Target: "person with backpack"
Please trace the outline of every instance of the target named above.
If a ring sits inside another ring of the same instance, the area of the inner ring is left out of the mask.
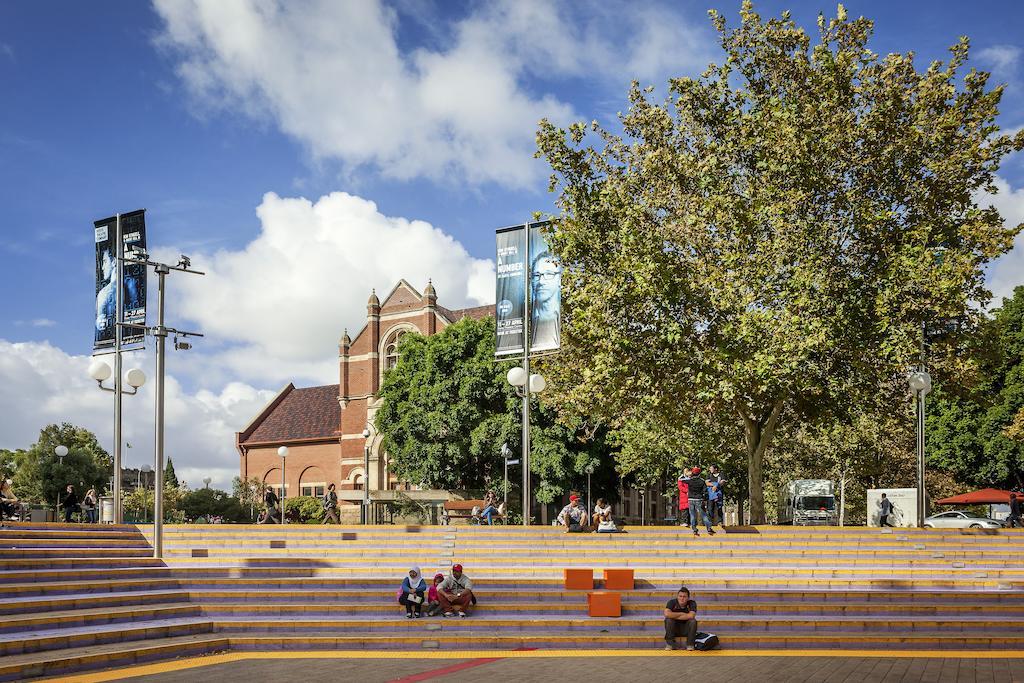
[[[268,487],[265,492],[264,496],[264,500],[266,508],[261,520],[258,520],[258,523],[281,523],[278,512],[279,499],[273,489]]]
[[[338,513],[338,497],[335,488],[335,483],[330,483],[322,499],[323,511],[324,518],[322,523],[328,524],[332,519],[334,524],[340,524]]]
[[[667,602],[664,611],[664,617],[666,650],[677,650],[676,638],[685,638],[685,649],[691,651],[695,649],[695,642],[698,630],[696,617],[697,611],[697,606],[695,601],[691,599],[689,589],[685,586],[680,586],[675,597]]]
[[[882,527],[892,527],[893,525],[888,522],[888,518],[892,513],[893,505],[884,492],[881,495],[880,505],[879,526]]]
[[[79,511],[80,507],[77,495],[72,484],[67,484],[66,491],[60,505],[64,508],[65,523],[71,523],[73,513]]]
[[[706,482],[708,489],[708,514],[713,527],[716,523],[724,525],[724,486],[725,480],[721,475],[717,466],[711,464]]]
[[[705,508],[707,501],[707,485],[701,474],[701,470],[698,466],[691,469],[691,475],[687,481],[688,485],[689,515],[691,528],[695,537],[700,535],[698,528],[698,518],[702,518],[709,535],[715,534]]]

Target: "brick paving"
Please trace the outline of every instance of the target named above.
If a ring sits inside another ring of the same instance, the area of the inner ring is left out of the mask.
[[[796,657],[740,656],[712,657],[620,657],[508,658],[426,678],[430,672],[448,669],[471,660],[441,659],[294,659],[250,660],[212,665],[207,667],[122,679],[139,683],[184,683],[204,679],[227,683],[234,681],[271,680],[275,681],[350,680],[365,683],[389,683],[408,678],[456,683],[477,683],[483,679],[490,683],[562,680],[624,681],[693,680],[798,681],[837,683],[914,682],[969,683],[999,683],[1005,681],[1024,681],[1024,659],[999,659],[852,657]]]

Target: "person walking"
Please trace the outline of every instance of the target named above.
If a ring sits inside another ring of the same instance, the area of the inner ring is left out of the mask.
[[[327,524],[332,520],[334,524],[340,524],[338,513],[338,499],[335,484],[331,483],[327,488],[322,500],[324,518],[322,523]]]
[[[708,514],[713,527],[716,523],[724,525],[724,492],[723,487],[724,481],[717,466],[711,465],[709,469],[708,477],[706,481],[708,488]]]
[[[1021,513],[1021,509],[1022,507],[1020,498],[1018,497],[1016,493],[1011,493],[1009,497],[1010,514],[1007,521],[1010,528],[1022,526]]]
[[[688,478],[683,475],[688,475],[690,468],[686,468],[679,477],[677,482],[679,495],[678,506],[679,511],[678,514],[679,518],[678,523],[683,526],[689,526],[688,497]]]
[[[422,616],[422,609],[427,589],[427,586],[421,574],[419,566],[411,568],[403,579],[399,601],[406,609],[406,619],[419,618]]]
[[[699,467],[694,467],[688,480],[688,491],[690,526],[695,537],[700,535],[698,528],[699,518],[702,518],[709,536],[715,534],[706,510],[707,486]]]
[[[265,492],[264,499],[266,509],[262,519],[259,523],[281,523],[277,515],[278,511],[279,499],[273,489],[268,487]]]
[[[77,495],[72,484],[68,484],[65,491],[63,499],[61,501],[61,505],[64,509],[64,519],[65,523],[71,523],[73,513],[79,510],[79,503]]]
[[[691,599],[689,589],[681,585],[676,596],[668,601],[664,610],[664,617],[666,650],[676,650],[676,638],[685,638],[685,644],[686,650],[694,650],[697,631],[697,622],[696,618],[697,608],[696,602]]]
[[[882,492],[880,503],[879,527],[892,527],[893,525],[888,522],[888,517],[891,515],[893,507],[886,494]]]
[[[472,581],[463,572],[462,564],[456,564],[452,566],[451,574],[444,579],[438,590],[438,599],[445,618],[456,615],[463,618],[467,616],[471,604],[476,605],[476,598],[472,590]]]
[[[96,492],[94,488],[89,488],[82,502],[82,508],[86,516],[86,521],[93,524],[97,522],[97,510],[98,502]]]

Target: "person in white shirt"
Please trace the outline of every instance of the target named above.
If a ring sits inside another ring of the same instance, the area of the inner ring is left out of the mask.
[[[557,518],[558,524],[565,527],[566,533],[577,532],[575,533],[589,531],[589,521],[586,508],[579,502],[579,496],[574,494],[570,496],[570,503],[562,509]]]
[[[602,498],[599,498],[595,505],[593,517],[593,523],[596,532],[616,532],[617,528],[612,517],[612,506]]]

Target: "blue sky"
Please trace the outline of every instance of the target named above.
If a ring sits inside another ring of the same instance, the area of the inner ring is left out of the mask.
[[[180,403],[177,447],[195,481],[208,468],[222,486],[235,468],[230,436],[286,380],[302,385],[332,382],[334,343],[344,327],[359,329],[370,287],[386,290],[401,276],[420,288],[433,276],[443,304],[458,306],[488,301],[494,229],[553,207],[542,162],[531,159],[533,128],[538,117],[610,121],[623,106],[630,77],[661,85],[669,75],[694,74],[717,54],[705,10],[714,5],[734,22],[739,2],[615,3],[465,3],[406,0],[387,5],[317,1],[262,4],[188,1],[25,2],[0,2],[0,197],[4,210],[0,374],[11,391],[1,406],[0,447],[27,446],[47,421],[72,418],[104,434],[109,431],[106,398],[81,378],[91,346],[93,304],[91,222],[116,212],[147,208],[150,243],[166,256],[184,252],[213,274],[201,284],[172,279],[171,322],[211,333],[190,355],[174,354],[168,364]],[[974,63],[1008,84],[1000,121],[1006,128],[1024,126],[1023,4],[1011,2],[848,2],[847,9],[876,20],[875,52],[915,51],[922,61],[942,57],[961,33],[972,39]],[[996,203],[1006,216],[1024,220],[1024,163],[1017,155],[999,173],[1005,191]],[[834,3],[757,2],[763,16],[795,5],[794,18],[812,29],[817,12],[835,13]],[[991,282],[998,292],[1021,281],[1022,245]],[[131,426],[139,442],[148,440],[148,409]],[[151,358],[137,360],[150,371]]]

